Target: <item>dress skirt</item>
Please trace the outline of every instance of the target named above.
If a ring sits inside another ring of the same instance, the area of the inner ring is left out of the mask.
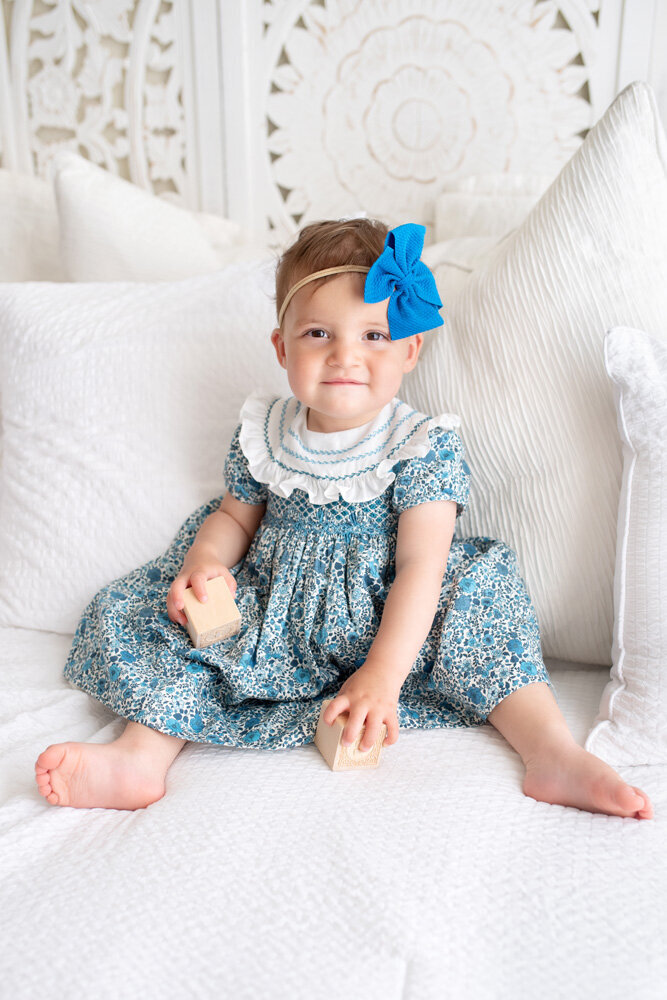
[[[104,586],[88,604],[78,624],[64,670],[65,678],[124,718],[186,740],[247,748],[287,748],[313,742],[323,700],[336,696],[343,681],[364,662],[380,623],[383,606],[394,575],[395,534],[388,532],[382,498],[364,506],[364,518],[349,510],[342,518],[334,503],[327,519],[297,489],[291,499],[274,498],[246,555],[231,571],[237,582],[236,602],[242,617],[241,632],[209,647],[195,650],[186,629],[168,619],[166,597],[201,524],[220,504],[220,495],[188,516],[164,554]],[[401,689],[397,712],[400,729],[466,727],[483,724],[491,710],[512,692],[532,683],[545,682],[555,694],[542,658],[538,623],[513,550],[503,542],[486,537],[452,538],[437,611],[429,633]]]

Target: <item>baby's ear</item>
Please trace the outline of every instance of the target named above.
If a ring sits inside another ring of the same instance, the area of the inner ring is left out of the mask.
[[[279,364],[284,368],[286,368],[286,356],[284,344],[284,339],[280,328],[275,328],[271,334],[271,340],[275,349]]]
[[[404,364],[404,372],[408,372],[415,368],[422,347],[424,338],[422,333],[418,333],[409,338],[408,339],[408,352]]]

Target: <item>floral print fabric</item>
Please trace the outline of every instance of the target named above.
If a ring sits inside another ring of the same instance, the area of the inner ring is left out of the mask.
[[[190,514],[163,555],[105,586],[92,598],[77,627],[64,671],[66,678],[123,717],[188,740],[239,747],[286,748],[312,742],[323,700],[335,696],[344,680],[364,662],[380,623],[384,603],[393,579],[399,513],[415,505],[441,499],[455,499],[458,517],[468,503],[470,476],[462,440],[456,430],[429,429],[430,453],[396,463],[394,480],[378,498],[357,504],[339,500],[316,506],[297,488],[285,499],[252,478],[240,447],[238,427],[225,462],[225,481],[231,494],[245,503],[267,503],[265,515],[247,553],[231,570],[237,582],[236,602],[242,615],[242,631],[215,645],[196,651],[185,629],[169,620],[166,609],[166,595],[201,524],[221,503],[220,495]],[[433,625],[402,687],[397,709],[400,728],[462,727],[482,724],[492,709],[510,693],[530,683],[544,681],[553,689],[542,659],[538,623],[512,548],[488,537],[453,538]]]

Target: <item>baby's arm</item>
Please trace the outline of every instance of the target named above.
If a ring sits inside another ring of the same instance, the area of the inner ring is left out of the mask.
[[[325,722],[330,725],[341,712],[349,711],[349,717],[342,735],[343,745],[354,743],[361,727],[365,725],[365,733],[360,745],[361,750],[367,750],[378,738],[383,721],[387,726],[385,745],[393,745],[398,739],[397,706],[401,688],[432,625],[437,608],[455,525],[457,506],[454,500],[426,502],[410,508],[399,515],[394,581],[387,596],[380,625],[365,661],[358,670],[347,678],[336,696],[327,707],[323,716]]]
[[[455,500],[428,502],[412,507],[399,515],[396,551],[396,574],[387,597],[379,629],[369,651],[364,667],[375,667],[398,693],[430,631],[437,608],[455,525],[457,506]]]
[[[206,580],[223,574],[233,595],[236,589],[236,581],[229,571],[247,552],[266,509],[266,504],[246,504],[227,493],[218,509],[209,515],[203,523],[185,557],[182,568],[174,580],[167,597],[167,608],[170,619],[186,627],[187,621],[183,612],[184,601],[183,597],[186,587],[192,586],[195,594],[200,600],[206,596]]]

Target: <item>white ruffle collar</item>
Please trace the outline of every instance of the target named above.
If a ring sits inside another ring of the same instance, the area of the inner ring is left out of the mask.
[[[427,432],[434,426],[450,429],[460,426],[459,415],[445,413],[433,418],[416,411],[395,396],[370,423],[341,432],[323,433],[307,430],[307,408],[293,396],[282,398],[256,389],[245,401],[240,412],[241,427],[239,441],[253,478],[281,497],[289,497],[294,489],[304,490],[313,504],[325,504],[340,498],[352,503],[374,499],[386,490],[395,477],[394,468],[398,461],[426,455],[431,448]]]

